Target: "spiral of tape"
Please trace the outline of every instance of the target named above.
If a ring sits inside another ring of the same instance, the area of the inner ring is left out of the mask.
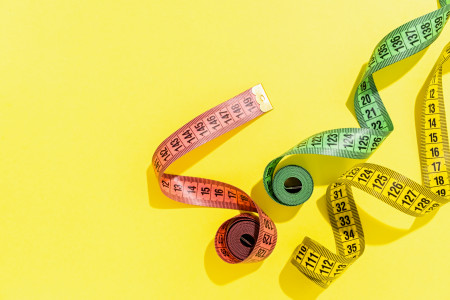
[[[420,158],[423,186],[396,172],[382,166],[366,163],[355,166],[329,186],[326,195],[328,212],[336,243],[337,255],[307,236],[294,252],[291,261],[300,271],[317,284],[325,288],[345,271],[364,251],[364,234],[351,189],[352,186],[363,190],[404,213],[417,217],[433,212],[442,205],[448,202],[449,190],[449,151],[442,90],[442,64],[449,58],[450,43],[443,51],[433,70],[433,74],[422,109],[420,140]],[[354,108],[360,128],[344,128],[325,131],[309,137],[269,163],[264,171],[263,178],[265,189],[272,198],[280,204],[291,205],[305,200],[293,201],[284,194],[274,192],[282,188],[283,182],[275,180],[280,172],[286,172],[287,168],[282,168],[273,176],[277,165],[285,156],[295,154],[317,154],[359,159],[368,158],[394,129],[392,122],[381,100],[373,78],[373,73],[383,68],[406,58],[426,48],[438,37],[450,14],[450,0],[439,0],[441,8],[404,24],[386,35],[375,48],[360,82],[354,96]],[[307,171],[303,169],[300,176],[304,177]]]
[[[281,160],[287,156],[297,154],[317,154],[358,159],[368,158],[381,144],[394,129],[393,124],[382,102],[373,78],[373,73],[387,66],[404,59],[426,48],[438,37],[450,14],[450,0],[440,0],[441,8],[404,24],[387,34],[378,44],[372,54],[354,96],[354,107],[358,122],[361,128],[346,128],[334,129],[318,133],[302,141],[281,155],[269,162],[264,171],[263,176],[264,187],[272,199],[283,205],[297,205],[303,203],[305,199],[294,202],[284,194],[277,194],[273,191],[283,188],[280,182],[275,187],[274,180],[274,171]],[[285,172],[285,169],[280,169],[275,175],[281,172]],[[306,170],[301,175],[306,178],[309,174],[305,174]]]
[[[277,235],[275,224],[244,191],[227,183],[201,178],[176,175],[164,173],[168,166],[190,151],[215,138],[233,129],[246,123],[272,109],[271,105],[264,90],[260,84],[222,103],[198,116],[180,128],[161,143],[153,154],[152,163],[160,188],[164,195],[176,201],[192,205],[232,209],[251,212],[256,212],[258,216],[248,213],[242,213],[237,216],[226,221],[219,227],[215,237],[215,248],[220,258],[229,263],[244,263],[261,261],[270,255],[276,245]]]

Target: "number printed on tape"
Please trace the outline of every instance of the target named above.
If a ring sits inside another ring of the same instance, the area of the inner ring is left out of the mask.
[[[274,223],[245,192],[229,184],[217,181],[195,177],[182,176],[164,173],[167,168],[180,157],[199,146],[251,120],[268,111],[272,108],[265,92],[260,84],[246,91],[196,117],[176,131],[160,144],[154,153],[152,160],[152,165],[159,182],[160,188],[164,195],[176,201],[188,204],[201,206],[232,209],[257,213],[258,217],[248,213],[243,213],[224,222],[219,228],[215,237],[215,247],[218,254],[223,260],[229,263],[235,263],[258,262],[268,257],[274,249],[277,239],[277,231]],[[239,232],[243,232],[242,236]]]
[[[356,205],[350,187],[356,187],[376,197],[395,208],[407,214],[418,217],[432,212],[448,201],[450,195],[449,150],[442,89],[442,66],[447,60],[450,54],[450,42],[442,52],[434,69],[426,91],[421,113],[420,147],[420,160],[422,172],[423,186],[392,170],[378,165],[366,163],[354,166],[329,186],[326,195],[329,215],[337,247],[337,254],[333,253],[315,241],[307,237],[293,254],[291,261],[302,273],[314,282],[325,288],[345,271],[365,251],[364,234]],[[283,157],[294,154],[318,154],[358,159],[368,158],[382,143],[393,130],[393,125],[376,87],[372,74],[389,65],[404,59],[426,48],[438,37],[450,15],[450,0],[439,0],[441,8],[404,24],[387,34],[374,49],[361,80],[354,94],[354,108],[360,128],[344,128],[330,130],[316,134],[302,141],[285,153],[272,160],[264,170],[263,179],[264,187],[272,199],[284,205],[284,199],[279,199],[274,192],[273,180],[276,167]]]

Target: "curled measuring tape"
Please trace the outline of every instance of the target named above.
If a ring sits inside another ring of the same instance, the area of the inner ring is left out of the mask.
[[[365,247],[363,230],[352,193],[351,186],[356,187],[378,198],[384,202],[405,213],[416,217],[420,217],[437,210],[442,205],[449,202],[450,197],[450,155],[442,86],[442,65],[450,58],[450,42],[442,52],[432,72],[432,77],[428,85],[421,109],[421,123],[419,144],[421,169],[423,186],[397,172],[379,165],[364,163],[355,166],[345,173],[327,188],[326,197],[329,218],[334,234],[338,254],[334,254],[317,242],[307,237],[303,241],[294,252],[291,262],[308,277],[322,287],[326,287],[337,278],[363,253]]]
[[[329,186],[326,195],[329,218],[334,234],[338,254],[333,253],[317,242],[307,237],[303,241],[294,252],[291,261],[300,271],[317,284],[325,288],[355,261],[365,251],[364,235],[355,202],[352,195],[351,186],[356,187],[376,197],[403,212],[416,217],[432,212],[448,201],[449,189],[449,178],[448,143],[442,89],[442,65],[448,58],[450,50],[448,45],[437,62],[432,80],[429,84],[426,100],[422,108],[420,147],[420,159],[422,170],[423,186],[394,171],[381,166],[366,163],[355,166]],[[302,186],[312,184],[312,178],[306,170],[298,166],[287,166],[295,167],[297,171],[288,171],[287,167],[281,169],[273,176],[276,167],[283,157],[293,154],[318,154],[360,159],[369,157],[380,145],[393,130],[393,125],[378,93],[372,76],[374,72],[423,50],[437,38],[450,14],[450,0],[440,0],[441,8],[402,25],[385,36],[375,48],[354,97],[354,106],[358,122],[361,128],[346,128],[330,130],[311,136],[269,163],[264,171],[263,180],[266,190],[275,201],[285,205],[298,205],[307,200],[312,192],[312,187],[304,190]],[[294,193],[281,193],[286,179],[300,181],[300,189]]]
[[[160,188],[164,195],[176,201],[188,204],[201,206],[232,209],[257,213],[258,217],[249,213],[242,213],[235,217],[224,222],[218,230],[215,236],[215,249],[223,261],[230,263],[243,263],[260,261],[268,257],[273,250],[277,240],[277,231],[273,222],[245,192],[234,186],[218,181],[194,177],[182,176],[164,173],[168,166],[190,151],[215,138],[247,122],[272,109],[271,105],[261,85],[258,85],[222,103],[198,116],[186,124],[171,135],[160,144],[153,155],[152,161],[154,170],[159,182]]]
[[[277,165],[286,156],[296,154],[317,154],[358,159],[368,158],[380,145],[394,129],[392,122],[381,100],[372,75],[377,71],[385,67],[408,57],[422,50],[431,44],[439,35],[450,14],[450,0],[440,0],[441,8],[437,10],[406,23],[392,31],[379,42],[372,55],[354,97],[354,107],[358,122],[361,128],[344,128],[328,130],[314,135],[304,140],[283,154],[273,160],[266,166],[263,176],[264,187],[272,199],[283,205],[292,206],[298,205],[309,199],[313,190],[313,181],[308,171],[298,166],[292,166],[292,168],[282,168],[273,175]],[[285,190],[283,178],[290,178],[299,183],[297,192]]]

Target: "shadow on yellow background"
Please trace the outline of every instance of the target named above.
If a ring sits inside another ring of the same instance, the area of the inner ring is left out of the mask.
[[[207,274],[210,280],[214,283],[218,285],[225,285],[256,271],[261,267],[263,262],[258,263],[236,264],[229,264],[221,260],[217,254],[215,249],[214,242],[213,238],[209,243],[205,251],[204,260],[204,267]]]
[[[361,67],[361,68],[354,83],[351,91],[349,95],[345,104],[347,108],[353,116],[355,120],[355,127],[358,127],[358,121],[355,113],[354,106],[354,95],[363,76],[367,66],[367,63],[364,63]]]
[[[289,259],[282,270],[279,276],[279,282],[280,286],[284,293],[292,299],[298,299],[311,300],[315,299],[325,290],[317,285],[305,276],[291,263]]]

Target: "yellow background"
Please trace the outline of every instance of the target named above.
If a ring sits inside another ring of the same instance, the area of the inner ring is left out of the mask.
[[[444,207],[433,217],[416,221],[359,192],[355,191],[367,240],[366,253],[338,280],[326,290],[317,287],[288,263],[291,253],[306,234],[334,250],[334,241],[325,210],[324,193],[327,182],[356,162],[333,158],[308,157],[306,164],[317,171],[312,175],[318,184],[311,199],[299,208],[286,208],[272,202],[266,195],[261,184],[262,171],[268,162],[304,138],[325,129],[358,126],[348,103],[356,79],[378,41],[393,28],[437,8],[435,1],[380,0],[322,1],[233,1],[49,0],[42,1],[2,0],[0,4],[0,250],[0,299],[52,299],[232,298],[365,299],[448,298],[450,209]],[[220,180],[236,185],[251,194],[277,224],[279,241],[272,255],[262,263],[247,265],[226,265],[216,256],[212,242],[216,230],[224,220],[235,215],[234,211],[181,205],[163,196],[149,167],[152,153],[161,141],[186,122],[208,109],[261,82],[275,108],[270,113],[192,152],[171,167],[171,172]],[[369,161],[390,167],[420,182],[420,173],[415,132],[414,107],[421,88],[441,50],[450,39],[450,29],[447,25],[439,38],[428,50],[377,73],[374,79],[396,127],[395,131]]]

